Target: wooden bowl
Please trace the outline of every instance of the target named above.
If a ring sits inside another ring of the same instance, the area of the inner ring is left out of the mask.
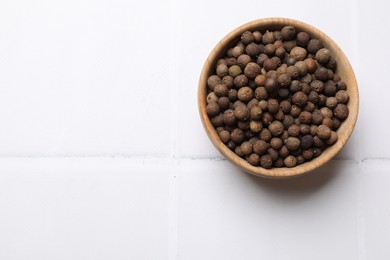
[[[357,119],[359,102],[357,82],[352,68],[344,53],[334,41],[324,33],[310,25],[299,21],[285,18],[266,18],[252,21],[241,26],[229,33],[217,44],[208,57],[205,63],[200,77],[198,91],[198,103],[201,119],[205,130],[211,141],[224,157],[246,172],[258,176],[270,178],[288,178],[304,174],[321,166],[327,162],[338,153],[348,140],[354,128]],[[337,132],[339,138],[337,142],[333,145],[324,150],[320,156],[310,161],[292,168],[278,168],[266,169],[259,166],[253,166],[230,150],[220,139],[206,112],[207,79],[212,74],[218,59],[223,57],[227,50],[238,42],[242,33],[248,30],[252,31],[257,30],[264,32],[266,30],[279,30],[286,25],[293,25],[298,31],[304,31],[310,34],[312,38],[316,38],[320,40],[326,48],[330,49],[332,56],[337,60],[337,67],[336,71],[347,85],[347,90],[350,98],[348,103],[349,111],[349,116],[341,125]]]

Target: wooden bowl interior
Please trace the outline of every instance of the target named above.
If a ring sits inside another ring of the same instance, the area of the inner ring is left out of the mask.
[[[205,63],[200,77],[198,93],[198,102],[201,119],[206,132],[214,145],[226,158],[246,172],[259,176],[271,178],[288,178],[304,174],[324,164],[337,154],[345,144],[351,135],[357,119],[359,98],[356,79],[352,68],[347,58],[338,45],[329,37],[319,30],[309,25],[299,21],[285,18],[268,18],[253,21],[239,27],[231,32],[221,40],[211,52]],[[207,80],[209,76],[213,74],[216,63],[218,59],[224,57],[227,50],[238,42],[241,34],[245,31],[250,30],[252,31],[257,30],[264,32],[267,30],[279,30],[286,25],[293,25],[298,31],[304,31],[310,34],[312,38],[316,38],[320,40],[326,48],[330,50],[337,63],[336,72],[347,85],[347,90],[350,97],[348,104],[350,114],[337,131],[339,137],[337,142],[333,145],[329,147],[318,157],[310,161],[292,168],[277,168],[267,169],[250,165],[247,161],[239,157],[224,144],[220,139],[206,112]]]

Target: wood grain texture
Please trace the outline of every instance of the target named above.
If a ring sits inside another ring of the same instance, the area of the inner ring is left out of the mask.
[[[203,69],[200,76],[198,91],[198,104],[200,115],[205,131],[214,145],[224,157],[246,172],[258,176],[277,179],[288,178],[299,176],[309,172],[317,168],[326,163],[338,153],[348,140],[353,130],[357,120],[359,105],[359,98],[357,82],[352,68],[347,58],[341,49],[332,39],[322,32],[310,25],[296,20],[284,18],[267,18],[249,22],[235,29],[224,37],[213,49],[205,62]],[[219,58],[223,57],[229,47],[238,42],[240,36],[244,31],[251,30],[258,30],[262,31],[269,30],[279,30],[286,25],[293,25],[298,31],[304,31],[310,34],[314,38],[320,39],[324,46],[329,49],[337,63],[337,67],[336,71],[347,85],[347,90],[350,97],[348,104],[350,113],[348,117],[341,125],[337,132],[339,138],[335,144],[328,148],[317,158],[298,166],[291,168],[279,168],[265,169],[259,166],[253,166],[230,150],[220,139],[206,112],[207,79],[213,72],[216,63]]]

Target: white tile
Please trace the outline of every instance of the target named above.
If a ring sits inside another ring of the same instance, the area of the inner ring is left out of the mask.
[[[311,24],[326,33],[338,43],[352,61],[356,60],[354,49],[357,43],[351,40],[354,32],[353,27],[353,14],[354,10],[349,2],[328,1],[326,5],[317,5],[310,1],[300,1],[299,3],[285,0],[279,1],[240,1],[240,8],[236,8],[237,2],[229,0],[222,2],[213,2],[202,0],[200,1],[189,1],[181,2],[180,15],[180,35],[179,90],[180,101],[179,106],[179,125],[177,151],[179,155],[191,157],[216,157],[220,155],[216,149],[212,146],[203,129],[200,121],[196,102],[197,86],[201,70],[206,59],[212,49],[222,37],[235,28],[249,21],[266,17],[287,17],[300,20]],[[338,158],[355,159],[356,156],[348,153],[356,150],[356,145],[348,145],[352,147],[348,152],[339,153]],[[244,11],[246,15],[239,15]]]
[[[390,257],[390,249],[387,242],[390,240],[390,205],[389,188],[390,178],[389,174],[390,164],[390,160],[366,160],[361,164],[359,186],[360,190],[359,195],[361,202],[362,228],[361,232],[363,239],[362,245],[363,245],[362,253],[365,253],[366,259],[386,259]]]
[[[357,164],[351,161],[332,161],[317,171],[299,178],[287,180],[269,180],[246,175],[226,161],[199,160],[181,162],[178,176],[179,186],[178,259],[334,259],[357,259],[358,246],[357,231],[357,177],[356,172]]]
[[[153,1],[146,4],[126,0],[102,1],[83,0],[57,1],[35,1],[18,0],[0,2],[0,47],[1,51],[0,64],[0,117],[2,121],[0,132],[0,154],[27,155],[73,155],[118,153],[123,154],[167,154],[169,150],[169,127],[165,127],[170,120],[169,111],[170,104],[169,49],[169,1]]]
[[[0,159],[0,259],[78,259],[82,260],[103,259],[168,259],[168,217],[169,163],[151,159],[111,159],[100,158],[96,159]]]
[[[364,126],[361,130],[362,137],[361,140],[361,154],[362,158],[371,157],[385,157],[390,158],[390,151],[387,147],[388,141],[383,134],[390,131],[390,124],[388,120],[388,99],[390,91],[386,83],[386,78],[388,74],[388,61],[390,57],[390,49],[384,44],[379,44],[390,41],[389,33],[384,33],[390,25],[390,18],[387,11],[390,7],[389,3],[385,1],[359,1],[359,18],[358,22],[359,28],[359,60],[360,72],[358,76],[360,91],[360,98],[361,102],[360,109],[360,120]],[[372,52],[372,46],[374,40],[375,50],[376,51]]]

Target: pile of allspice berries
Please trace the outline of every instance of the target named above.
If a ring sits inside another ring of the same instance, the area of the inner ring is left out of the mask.
[[[295,27],[287,25],[279,30],[262,32],[258,31],[245,31],[235,45],[228,49],[224,56],[217,61],[214,72],[207,80],[207,86],[208,90],[206,111],[222,142],[239,156],[245,159],[252,165],[269,169],[273,167],[292,167],[302,164],[319,156],[328,147],[336,143],[338,139],[336,131],[348,116],[349,110],[347,105],[349,96],[346,90],[347,86],[336,72],[336,62],[330,51],[324,47],[321,41],[312,37],[307,33],[302,31],[298,32]]]

